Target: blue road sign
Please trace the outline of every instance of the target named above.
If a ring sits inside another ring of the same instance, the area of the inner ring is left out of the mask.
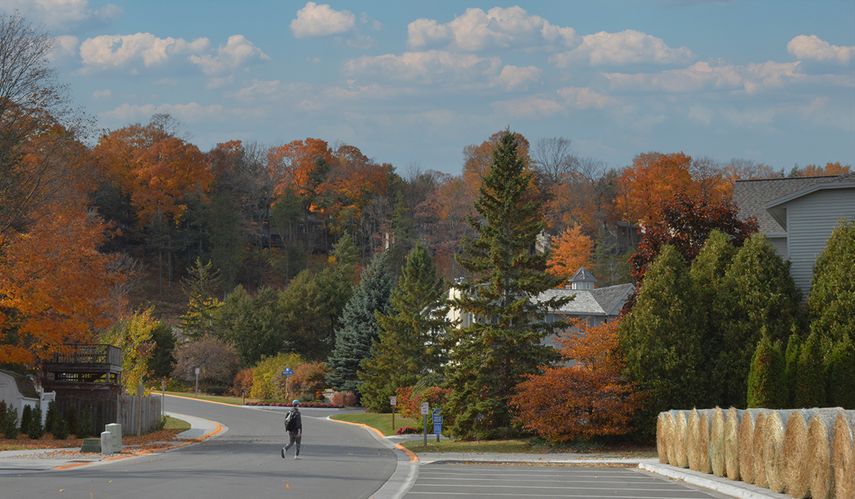
[[[286,377],[289,377],[293,375],[294,373],[294,372],[291,368],[287,367],[282,371],[282,375]]]
[[[433,426],[434,430],[433,431],[434,434],[438,435],[441,433],[443,418],[439,408],[435,408],[432,414]]]

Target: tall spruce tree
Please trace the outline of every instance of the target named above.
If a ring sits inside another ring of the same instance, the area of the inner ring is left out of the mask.
[[[811,320],[810,329],[817,332],[821,337],[837,342],[847,335],[855,343],[855,271],[855,220],[848,222],[842,221],[833,232],[824,250],[817,259],[812,286],[808,299],[808,308]]]
[[[566,300],[537,301],[532,298],[560,283],[560,279],[546,273],[546,256],[535,251],[537,235],[545,228],[540,207],[533,190],[534,176],[518,153],[519,144],[514,134],[505,131],[499,138],[489,171],[484,177],[475,206],[478,216],[470,220],[476,237],[465,240],[456,260],[470,277],[461,286],[460,298],[454,301],[454,306],[475,316],[473,325],[450,331],[450,362],[446,372],[446,385],[453,390],[445,408],[454,434],[465,439],[502,437],[515,432],[508,401],[516,385],[528,375],[540,372],[541,366],[557,358],[557,351],[541,343],[551,326],[543,321],[547,310],[561,306]]]
[[[788,394],[788,403],[790,407],[794,407],[795,393],[795,387],[798,382],[798,369],[799,357],[802,344],[801,336],[797,329],[794,329],[790,335],[785,353],[785,376]]]
[[[335,389],[342,391],[357,391],[358,386],[357,373],[360,363],[371,354],[371,348],[380,333],[375,313],[384,313],[388,310],[392,281],[385,254],[378,254],[373,259],[367,268],[363,271],[359,285],[345,306],[341,318],[340,325],[335,334],[335,346],[328,360],[327,383]]]
[[[399,280],[391,295],[389,313],[378,313],[379,337],[372,349],[372,356],[363,360],[358,374],[362,404],[373,411],[389,411],[389,396],[394,395],[397,388],[414,385],[424,375],[439,372],[446,359],[445,333],[450,324],[446,317],[445,286],[442,279],[438,277],[432,260],[427,250],[421,245],[417,245],[408,255]]]
[[[222,303],[216,296],[220,289],[221,283],[221,278],[220,274],[211,261],[204,262],[198,257],[188,271],[188,276],[182,279],[184,291],[188,298],[187,310],[181,317],[181,326],[184,333],[193,338],[198,338],[213,331],[217,312]]]
[[[855,342],[845,335],[841,340],[835,343],[828,355],[827,365],[828,379],[828,399],[829,405],[842,407],[851,410],[855,409]]]
[[[781,343],[773,340],[763,330],[751,360],[747,383],[747,407],[753,407],[775,409],[784,408],[787,404],[788,392],[784,375],[785,365],[784,355],[781,351]]]
[[[712,230],[697,257],[691,264],[690,277],[697,298],[699,319],[698,326],[702,329],[701,342],[702,353],[704,361],[700,372],[706,374],[704,381],[708,397],[704,405],[711,406],[717,405],[726,407],[730,405],[733,397],[728,397],[728,380],[732,378],[732,373],[728,372],[727,365],[720,365],[719,357],[724,348],[723,332],[728,326],[722,320],[724,303],[722,298],[728,293],[723,284],[725,272],[736,252],[729,236],[717,230]],[[737,387],[738,391],[742,391],[742,387]]]
[[[819,335],[813,331],[807,338],[799,350],[797,367],[798,373],[794,389],[793,405],[798,408],[807,407],[820,407],[826,405],[826,374],[823,349]]]
[[[697,381],[702,379],[703,356],[701,340],[702,330],[699,326],[697,300],[690,280],[686,262],[673,246],[665,245],[657,257],[649,266],[634,306],[621,324],[620,345],[626,359],[626,369],[633,382],[647,394],[645,407],[637,414],[637,426],[640,437],[650,439],[655,433],[655,418],[659,411],[696,406],[705,399],[704,386]]]
[[[762,234],[755,234],[746,240],[734,257],[725,275],[723,286],[725,305],[722,310],[723,338],[724,348],[719,358],[719,369],[730,374],[726,396],[731,405],[744,408],[746,380],[761,331],[765,330],[772,341],[786,342],[793,327],[798,324],[800,298],[789,271],[789,263],[782,260],[767,239]]]

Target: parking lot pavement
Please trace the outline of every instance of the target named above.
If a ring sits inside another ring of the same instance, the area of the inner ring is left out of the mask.
[[[631,498],[635,499],[684,498],[688,499],[720,497],[670,481],[654,477],[636,469],[624,468],[610,468],[542,466],[474,465],[446,463],[420,466],[418,479],[406,497],[412,499],[431,497],[499,497],[544,498],[570,497],[583,498]]]

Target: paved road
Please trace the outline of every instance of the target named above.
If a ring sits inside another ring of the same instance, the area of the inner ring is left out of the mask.
[[[167,398],[166,410],[219,421],[230,429],[224,435],[203,443],[156,456],[150,456],[99,466],[61,472],[34,473],[17,476],[0,476],[0,499],[23,499],[44,498],[85,499],[118,498],[122,499],[175,498],[223,499],[288,498],[351,498],[368,497],[386,481],[395,469],[396,457],[392,451],[382,446],[362,428],[329,422],[324,419],[331,411],[303,409],[304,434],[301,460],[282,459],[279,454],[283,439],[283,414],[172,398]]]
[[[682,498],[690,499],[718,497],[669,481],[653,477],[634,469],[612,468],[588,468],[549,466],[529,466],[442,464],[421,465],[417,481],[407,495],[407,499],[441,498],[445,499],[486,497],[493,498],[631,498],[635,499]]]

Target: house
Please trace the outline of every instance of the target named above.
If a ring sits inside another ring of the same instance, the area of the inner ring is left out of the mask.
[[[14,408],[17,414],[17,420],[19,425],[21,421],[23,412],[25,406],[29,406],[34,409],[41,408],[42,423],[44,424],[49,403],[54,400],[55,393],[45,393],[32,377],[11,371],[0,369],[0,399],[7,405],[5,406]]]
[[[576,329],[570,322],[581,321],[592,327],[616,319],[635,290],[634,284],[621,284],[599,288],[596,287],[596,278],[590,271],[582,267],[572,277],[566,287],[546,290],[534,299],[539,303],[555,298],[572,297],[572,299],[558,309],[547,311],[546,321],[555,324],[567,324],[566,328],[559,326],[562,332],[545,337],[544,343],[557,348],[561,347],[559,335]],[[459,327],[468,327],[475,321],[471,314],[451,306],[447,318],[458,323]],[[449,300],[460,297],[460,288],[452,287],[449,292]]]
[[[759,231],[767,237],[781,257],[790,261],[792,278],[805,299],[809,293],[816,259],[824,248],[831,233],[841,219],[855,220],[855,173],[840,176],[779,178],[750,180],[740,180],[735,183],[733,197],[741,218],[756,217]]]

